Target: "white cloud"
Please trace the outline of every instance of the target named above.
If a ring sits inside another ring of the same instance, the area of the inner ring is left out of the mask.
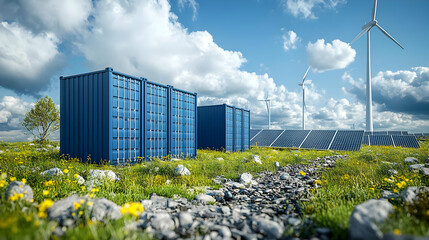
[[[283,40],[283,47],[285,51],[288,51],[290,49],[295,49],[297,48],[296,44],[300,41],[300,39],[294,31],[290,30],[282,36]]]
[[[314,70],[321,72],[328,70],[342,69],[346,67],[353,62],[356,55],[356,51],[352,48],[348,44],[337,39],[332,41],[332,43],[325,43],[325,39],[318,39],[314,44],[309,42],[307,46],[307,52],[309,64],[311,65]]]
[[[1,99],[0,104],[0,124],[5,124],[10,127],[14,128],[18,128],[20,127],[20,123],[24,117],[24,116],[26,112],[31,106],[31,104],[25,101],[24,101],[18,97],[9,96],[5,96]]]
[[[289,12],[295,17],[301,17],[305,19],[315,19],[317,18],[314,13],[314,9],[315,7],[326,8],[334,9],[335,8],[341,3],[343,3],[347,1],[345,0],[283,0],[283,4],[285,8],[285,10]]]
[[[80,31],[86,22],[89,15],[92,9],[92,4],[91,0],[42,0],[16,0],[12,1],[8,0],[0,0],[0,19],[10,22],[17,22],[31,31],[36,33],[53,32],[58,36],[67,33],[76,33]]]
[[[193,16],[192,18],[194,22],[196,19],[197,13],[197,9],[198,5],[195,0],[178,0],[178,4],[181,10],[182,9],[184,8],[187,3],[192,10],[193,12]]]
[[[372,78],[372,88],[373,102],[380,104],[384,107],[385,110],[404,113],[413,114],[428,119],[429,117],[429,67],[416,67],[409,70],[389,71],[380,72]],[[363,79],[355,80],[348,74],[343,74],[343,80],[350,84],[350,88],[345,91],[354,95],[363,102],[366,98],[365,91],[366,87],[366,83]]]
[[[57,45],[59,42],[54,33],[46,33],[34,34],[17,23],[0,22],[0,79],[2,79],[0,85],[6,88],[9,88],[21,93],[33,93],[38,91],[44,89],[49,82],[51,74],[58,68],[59,62],[58,62],[60,54]]]

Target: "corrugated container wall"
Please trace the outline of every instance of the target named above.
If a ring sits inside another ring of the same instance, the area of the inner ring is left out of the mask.
[[[248,150],[250,145],[249,137],[250,127],[250,111],[238,108],[223,104],[225,105],[202,106],[198,108],[198,149],[223,149],[227,151],[239,151]]]
[[[191,157],[196,156],[196,126],[195,122],[196,100],[196,94],[186,92],[151,82],[143,78],[138,78],[117,72],[110,68],[106,68],[105,70],[60,78],[61,117],[60,140],[62,154],[85,161],[90,159],[94,162],[98,163],[103,160],[109,161],[113,164],[135,163],[140,159],[147,159],[155,157],[163,157],[169,155],[179,156],[176,150],[172,148],[175,134],[172,128],[174,122],[185,123],[187,124],[183,132],[186,136],[186,141],[180,145],[184,156]],[[186,97],[188,112],[173,117],[174,108],[182,103],[175,98],[173,92],[182,92]]]

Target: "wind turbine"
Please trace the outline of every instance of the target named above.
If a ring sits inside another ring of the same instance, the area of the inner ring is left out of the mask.
[[[270,99],[268,99],[268,92],[266,92],[266,94],[265,99],[261,100],[257,100],[260,101],[264,101],[266,105],[268,116],[268,129],[270,129]]]
[[[308,73],[311,67],[311,64],[307,69],[304,75],[301,83],[299,84],[298,85],[302,87],[302,119],[302,129],[305,130],[305,106],[306,108],[305,101],[305,83],[304,83],[306,79]]]
[[[393,41],[400,47],[404,49],[399,42],[398,42],[381,27],[376,19],[377,4],[377,0],[374,0],[374,5],[372,15],[372,20],[368,23],[362,26],[362,30],[352,41],[349,45],[353,43],[358,39],[364,34],[367,33],[367,76],[366,97],[367,95],[366,104],[366,130],[373,132],[372,104],[372,99],[371,78],[371,74],[370,51],[370,30],[375,26],[380,29],[383,33]]]

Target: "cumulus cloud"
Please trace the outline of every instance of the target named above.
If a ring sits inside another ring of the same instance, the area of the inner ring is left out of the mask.
[[[198,5],[195,0],[178,0],[178,4],[180,8],[181,9],[182,9],[187,5],[192,9],[193,13],[193,17],[192,18],[194,22],[196,19],[197,13],[197,9]]]
[[[92,8],[92,4],[91,0],[42,0],[16,0],[12,1],[8,0],[0,0],[0,19],[10,22],[17,22],[34,33],[54,32],[57,36],[66,33],[75,33],[81,30],[87,20]]]
[[[314,9],[315,7],[324,8],[329,8],[333,9],[337,7],[340,3],[343,3],[347,1],[345,0],[283,0],[283,4],[286,11],[290,12],[294,17],[301,17],[305,19],[315,19],[317,18],[314,13]]]
[[[52,33],[45,33],[35,34],[27,30],[17,23],[0,22],[0,80],[0,86],[14,90],[19,93],[35,94],[39,91],[44,90],[49,83],[51,75],[56,71],[61,64],[60,54],[57,45],[59,42],[58,38]]]
[[[329,70],[342,69],[346,67],[353,62],[356,55],[356,51],[352,48],[348,44],[337,39],[332,41],[332,43],[325,43],[325,39],[319,39],[314,43],[309,42],[307,46],[307,52],[309,64],[311,65],[314,70],[321,72]]]
[[[31,106],[31,104],[25,101],[24,101],[18,97],[9,96],[5,96],[1,99],[0,104],[0,122],[3,126],[7,126],[10,128],[19,129],[20,127],[20,123],[24,117],[24,116],[26,112]]]
[[[421,118],[429,119],[429,67],[415,67],[410,70],[388,71],[380,72],[372,78],[372,90],[373,102],[377,103],[382,105],[386,111],[390,111],[402,113],[413,114]],[[345,91],[354,95],[363,102],[366,100],[365,90],[366,88],[366,83],[363,79],[355,80],[347,73],[343,75],[343,79],[350,84],[350,88],[346,88]]]
[[[283,40],[283,47],[285,51],[288,51],[290,49],[295,49],[297,48],[296,44],[300,41],[300,39],[294,31],[290,30],[282,36]]]

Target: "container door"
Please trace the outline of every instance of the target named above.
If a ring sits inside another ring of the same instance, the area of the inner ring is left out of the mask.
[[[168,88],[163,86],[148,82],[146,82],[145,95],[145,132],[144,136],[145,140],[145,158],[160,158],[168,155],[167,149],[168,137],[167,139],[168,127],[167,97]]]
[[[235,126],[234,130],[235,138],[234,151],[241,151],[242,149],[242,110],[240,109],[235,109],[235,117],[234,122],[235,120]]]
[[[233,149],[234,144],[233,139],[234,141],[234,121],[233,123],[234,117],[234,110],[232,107],[226,106],[226,130],[225,128],[226,134],[226,143],[225,150],[228,151],[234,151],[234,147]]]
[[[249,144],[250,120],[250,112],[246,111],[243,111],[243,130],[242,128],[243,135],[242,150],[244,150],[244,151],[249,149]]]
[[[112,136],[113,140],[112,149],[112,157],[111,161],[113,164],[136,163],[141,154],[140,143],[141,139],[140,134],[141,129],[140,128],[140,101],[141,81],[137,79],[129,78],[121,75],[113,74],[113,81],[112,128]]]

